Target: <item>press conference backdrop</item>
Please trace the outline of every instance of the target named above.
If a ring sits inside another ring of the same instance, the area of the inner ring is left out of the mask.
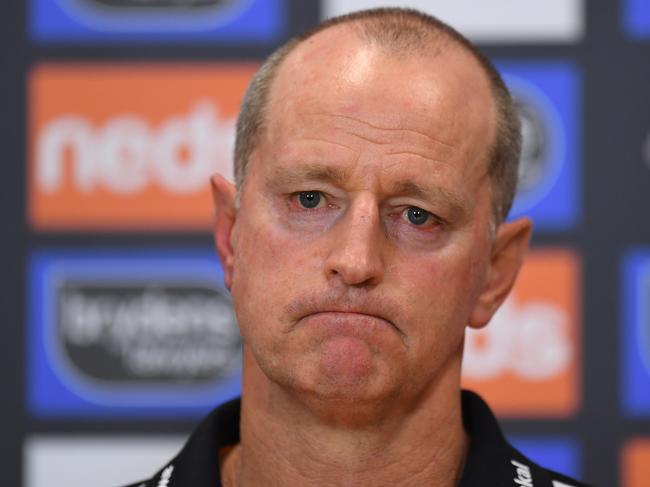
[[[260,61],[282,42],[328,16],[385,3],[376,1],[222,0],[29,0],[2,3],[2,156],[3,326],[2,347],[2,485],[23,486],[109,487],[148,475],[172,456],[194,424],[216,404],[239,394],[241,341],[210,237],[211,208],[207,177],[217,170],[231,177],[233,129],[242,92]],[[535,223],[534,245],[512,295],[485,330],[467,333],[463,383],[485,396],[498,413],[511,440],[537,461],[602,486],[640,487],[650,485],[650,1],[512,0],[421,0],[391,4],[421,8],[448,21],[480,45],[496,63],[515,96],[525,134],[519,188],[512,216],[530,215]]]

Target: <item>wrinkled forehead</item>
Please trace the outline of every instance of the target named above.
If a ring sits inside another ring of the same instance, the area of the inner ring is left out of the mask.
[[[473,56],[462,47],[448,42],[429,51],[418,49],[408,53],[399,53],[373,45],[362,38],[355,30],[345,26],[335,26],[317,34],[297,46],[287,57],[279,68],[271,89],[266,115],[264,139],[276,141],[304,127],[305,117],[321,114],[352,116],[386,129],[407,129],[420,132],[457,148],[465,157],[484,164],[494,139],[495,127],[495,109],[490,84],[482,68]]]

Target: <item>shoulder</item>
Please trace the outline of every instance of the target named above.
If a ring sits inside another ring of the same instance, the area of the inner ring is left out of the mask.
[[[134,483],[123,487],[219,487],[220,483],[220,472],[217,452],[225,447],[234,445],[239,442],[239,427],[240,401],[236,399],[219,406],[202,421],[193,432],[180,452],[149,479]]]
[[[584,483],[544,467],[531,460],[511,445],[504,436],[494,415],[486,403],[477,395],[468,391],[463,391],[462,400],[463,421],[466,430],[470,437],[469,449],[461,483],[461,487],[476,487],[488,485],[498,485],[518,487],[588,487]]]

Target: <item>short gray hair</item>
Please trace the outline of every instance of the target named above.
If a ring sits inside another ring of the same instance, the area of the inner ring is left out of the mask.
[[[265,124],[271,87],[279,67],[287,56],[303,41],[330,27],[341,24],[349,24],[357,29],[358,33],[368,42],[379,47],[408,53],[441,46],[444,41],[451,41],[466,49],[478,62],[487,76],[490,84],[497,112],[496,119],[496,135],[487,157],[487,170],[493,186],[492,206],[495,222],[502,222],[507,216],[515,195],[521,147],[521,132],[518,114],[512,98],[499,73],[490,61],[468,40],[457,31],[437,18],[411,9],[391,8],[380,8],[355,12],[326,20],[305,34],[293,38],[270,55],[253,77],[244,96],[237,122],[234,162],[234,173],[237,187],[241,188],[245,178],[249,158],[258,143]]]

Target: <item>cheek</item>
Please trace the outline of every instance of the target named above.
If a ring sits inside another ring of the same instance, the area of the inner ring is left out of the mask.
[[[277,327],[277,321],[283,322],[284,308],[294,295],[306,287],[308,281],[312,281],[317,271],[313,247],[274,228],[264,218],[252,219],[243,218],[238,223],[236,242],[234,250],[234,270],[231,290],[233,301],[244,337],[249,326],[267,329]]]
[[[399,283],[396,287],[404,289],[403,302],[408,303],[409,313],[412,321],[420,324],[414,333],[420,333],[432,340],[446,333],[460,334],[469,318],[475,297],[477,260],[470,253],[450,252],[443,252],[410,260],[408,265],[402,265],[396,275]]]

